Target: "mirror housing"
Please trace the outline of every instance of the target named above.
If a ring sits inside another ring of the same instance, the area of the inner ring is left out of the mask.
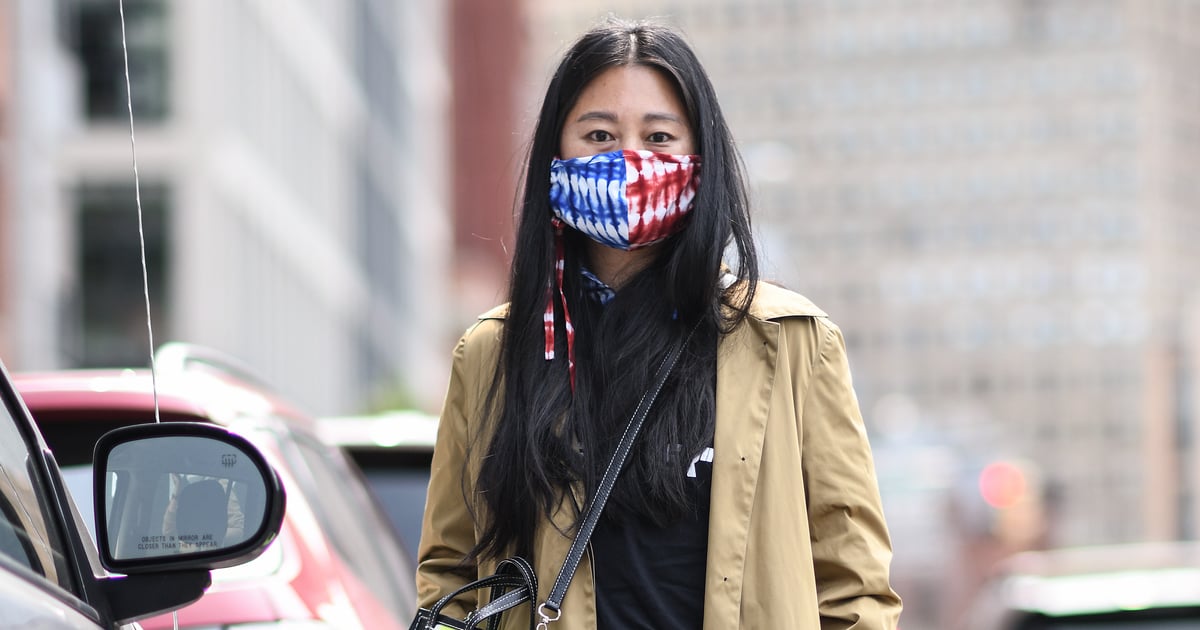
[[[259,556],[279,533],[285,508],[285,493],[277,473],[250,442],[220,426],[203,423],[170,422],[123,427],[104,434],[96,444],[94,458],[94,497],[96,532],[101,562],[107,570],[128,575],[188,570],[210,570],[245,563]]]

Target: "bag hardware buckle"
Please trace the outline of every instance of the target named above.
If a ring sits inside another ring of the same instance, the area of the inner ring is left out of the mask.
[[[554,614],[554,617],[550,617],[545,610],[548,608],[547,603],[541,603],[537,610],[538,615],[541,617],[542,621],[538,623],[535,630],[547,630],[550,623],[557,621],[561,616],[561,610],[551,608]]]

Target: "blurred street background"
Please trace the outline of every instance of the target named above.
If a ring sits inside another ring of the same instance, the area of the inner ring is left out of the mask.
[[[905,629],[951,628],[996,560],[1023,549],[1198,538],[1200,530],[1200,71],[1200,0],[126,0],[125,11],[155,340],[202,343],[236,355],[314,414],[355,414],[398,408],[438,411],[454,341],[476,315],[503,299],[517,180],[530,128],[555,61],[578,34],[607,15],[653,17],[682,28],[708,68],[747,165],[765,276],[813,298],[844,329],[896,549],[895,584],[906,601]],[[149,361],[117,0],[0,0],[0,356],[12,370],[145,364]]]

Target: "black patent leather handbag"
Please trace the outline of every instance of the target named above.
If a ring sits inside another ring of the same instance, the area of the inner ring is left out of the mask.
[[[618,476],[650,409],[683,350],[695,332],[695,326],[681,344],[673,348],[658,369],[654,383],[641,398],[609,463],[593,498],[585,511],[570,549],[547,599],[534,610],[533,605],[538,593],[537,578],[529,562],[517,556],[499,562],[495,573],[467,584],[438,600],[432,607],[420,609],[408,630],[477,630],[484,624],[484,630],[498,630],[504,612],[528,602],[529,626],[531,630],[547,630],[548,626],[560,618],[563,599]],[[468,592],[490,590],[490,600],[460,620],[443,615],[441,611],[455,598]]]
[[[438,600],[432,607],[420,609],[409,630],[474,630],[486,622],[486,630],[497,630],[504,611],[537,598],[537,580],[534,570],[527,561],[518,556],[500,561],[494,574],[469,583]],[[476,590],[490,590],[490,601],[469,614],[462,620],[452,618],[442,614],[443,608],[459,595]],[[534,628],[535,620],[531,605],[529,609],[530,628]]]

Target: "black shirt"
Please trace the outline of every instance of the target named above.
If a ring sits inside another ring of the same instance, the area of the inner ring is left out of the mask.
[[[707,448],[688,470],[689,483],[688,490],[693,508],[678,521],[666,527],[660,527],[651,520],[628,516],[619,524],[602,514],[591,539],[599,630],[636,630],[701,629],[703,622],[703,615],[713,449]]]

